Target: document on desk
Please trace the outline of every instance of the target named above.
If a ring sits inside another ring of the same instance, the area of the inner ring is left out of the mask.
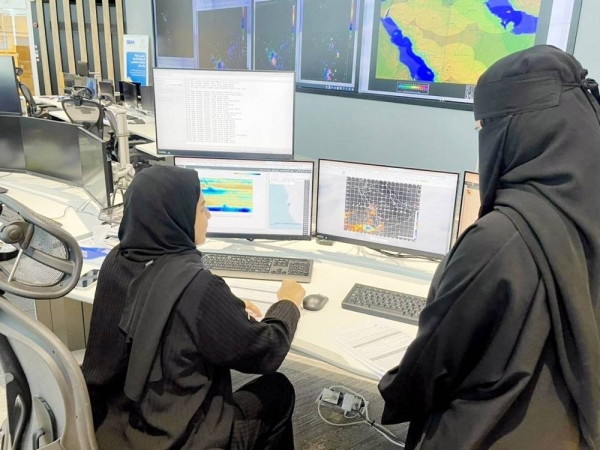
[[[261,312],[263,317],[271,306],[278,301],[277,292],[281,283],[275,282],[262,281],[256,280],[236,279],[228,278],[227,283],[233,293],[242,300],[248,300],[255,304]]]
[[[344,328],[336,330],[330,333],[330,337],[359,361],[381,378],[385,373],[399,364],[413,338],[395,328],[385,324],[373,323],[369,325],[363,324]]]

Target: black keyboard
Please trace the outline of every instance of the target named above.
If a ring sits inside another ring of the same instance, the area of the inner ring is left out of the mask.
[[[426,300],[425,298],[402,293],[359,284],[355,284],[342,303],[342,308],[384,318],[416,325],[418,324],[419,315],[426,305]]]
[[[285,279],[291,279],[300,282],[310,282],[312,275],[313,260],[307,259],[284,258],[249,255],[242,255],[221,253],[203,252],[203,261],[205,268],[209,270],[216,275],[226,277],[265,280],[281,281]]]

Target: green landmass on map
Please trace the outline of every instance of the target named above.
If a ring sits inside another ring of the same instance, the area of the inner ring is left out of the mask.
[[[535,34],[514,35],[509,28],[505,30],[497,17],[490,13],[484,0],[388,0],[382,2],[381,17],[388,15],[394,20],[404,35],[410,39],[413,44],[413,50],[418,56],[422,57],[435,74],[435,82],[466,84],[476,84],[479,77],[489,66],[506,55],[531,47],[535,41]],[[377,56],[376,75],[377,79],[410,80],[410,74],[406,66],[399,61],[399,50],[391,41],[385,29],[380,24]],[[513,7],[539,17],[542,0],[512,0]]]

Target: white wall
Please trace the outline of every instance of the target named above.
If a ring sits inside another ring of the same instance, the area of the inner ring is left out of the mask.
[[[476,169],[477,159],[477,134],[474,130],[473,115],[469,112],[368,100],[301,93],[296,96],[296,125],[295,146],[296,154],[316,158],[344,159],[459,172]],[[598,22],[600,18],[600,0],[584,0],[575,51],[575,55],[590,71],[590,75],[600,79],[600,57],[595,44],[600,41]],[[151,0],[125,0],[127,33],[153,35]]]

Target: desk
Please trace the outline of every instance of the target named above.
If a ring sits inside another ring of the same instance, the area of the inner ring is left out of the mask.
[[[155,141],[156,137],[155,122],[154,117],[146,115],[136,110],[116,106],[109,107],[115,114],[120,111],[124,111],[129,115],[137,117],[144,120],[145,124],[140,124],[128,123],[128,130],[131,135],[136,135],[151,141]],[[62,109],[62,105],[61,100],[57,97],[33,97],[37,102],[49,104],[55,106],[61,110],[57,111],[49,111],[50,116],[69,123],[70,121],[67,115]]]
[[[399,329],[412,337],[416,336],[417,327],[374,317],[342,309],[341,303],[353,285],[359,283],[426,296],[437,264],[423,260],[392,260],[371,255],[367,257],[355,255],[359,247],[337,242],[333,247],[322,247],[314,241],[306,242],[274,242],[254,243],[241,240],[210,240],[200,249],[236,253],[289,257],[311,258],[315,260],[312,281],[304,286],[308,294],[319,293],[329,296],[329,301],[322,311],[314,312],[304,310],[292,346],[292,351],[323,361],[355,374],[368,378],[378,379],[373,373],[331,339],[329,335],[333,329],[353,325],[383,323]],[[70,292],[69,297],[92,305],[96,288],[85,289],[76,289]],[[249,280],[247,286],[252,287],[253,280]],[[279,282],[272,282],[273,286],[277,286]]]
[[[292,351],[329,363],[342,369],[367,378],[377,379],[376,375],[338,345],[329,336],[331,330],[353,325],[383,323],[400,330],[412,337],[416,336],[417,327],[361,314],[340,308],[341,303],[355,282],[359,283],[426,296],[437,264],[429,261],[413,259],[399,260],[382,257],[369,250],[348,244],[338,243],[331,247],[321,246],[314,241],[281,242],[210,239],[201,249],[225,252],[290,257],[310,258],[315,260],[312,283],[303,285],[308,293],[319,293],[329,296],[329,301],[323,310],[316,312],[302,311],[302,316],[292,346]],[[77,216],[69,215],[59,218],[64,212],[58,201],[54,207],[59,209],[50,213],[48,202],[41,212],[64,223],[65,229],[70,231],[72,222],[77,222]],[[18,197],[31,208],[38,209],[48,196],[59,198],[59,191],[54,190],[44,194]],[[71,299],[92,305],[95,293],[95,286],[88,289],[75,289],[67,296]],[[94,267],[84,264],[84,272]],[[252,279],[247,286],[252,287]],[[94,224],[90,222],[91,230]]]

